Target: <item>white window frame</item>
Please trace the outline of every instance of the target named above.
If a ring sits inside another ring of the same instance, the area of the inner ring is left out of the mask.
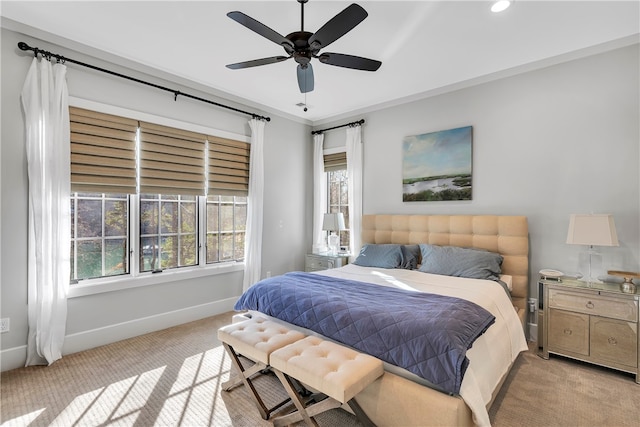
[[[130,241],[129,248],[130,273],[123,275],[82,280],[75,284],[69,286],[68,298],[78,297],[96,294],[197,278],[244,270],[244,261],[232,261],[210,264],[206,264],[206,196],[198,196],[198,261],[198,265],[165,270],[161,273],[145,272],[139,272],[139,259],[137,255],[140,249],[139,198],[138,194],[131,194],[129,198]],[[167,126],[250,143],[250,137],[194,124],[109,105],[74,97],[69,97],[69,105],[99,112],[137,119]]]
[[[330,172],[325,172],[326,192],[325,208],[325,212],[329,213],[331,209],[331,202],[330,204],[331,193],[330,184],[331,186],[330,177]],[[323,155],[327,155],[342,152],[346,152],[346,147],[334,147],[332,148],[323,149]],[[325,239],[328,238],[329,232],[325,232]],[[349,224],[345,224],[346,228],[350,231]],[[339,246],[342,246],[340,238]],[[346,167],[344,170],[346,171]]]

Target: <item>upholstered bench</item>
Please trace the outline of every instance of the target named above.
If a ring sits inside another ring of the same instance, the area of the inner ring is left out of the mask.
[[[269,363],[287,391],[298,410],[287,415],[277,417],[273,419],[274,426],[285,426],[301,420],[312,426],[318,426],[313,417],[324,411],[342,406],[346,402],[364,425],[374,425],[353,398],[363,389],[383,374],[383,363],[378,359],[343,346],[314,336],[309,336],[272,352],[270,356]],[[291,378],[329,397],[307,406],[296,391]]]
[[[231,379],[221,385],[224,391],[229,391],[238,385],[243,384],[247,387],[263,419],[267,420],[273,412],[288,402],[289,398],[284,400],[271,408],[267,408],[253,384],[251,377],[263,370],[268,369],[269,359],[272,352],[306,337],[300,332],[289,329],[282,325],[261,317],[252,317],[252,318],[225,326],[218,330],[218,338],[231,358],[232,364],[238,374],[238,378]],[[240,359],[240,355],[255,362],[249,369],[245,369]]]

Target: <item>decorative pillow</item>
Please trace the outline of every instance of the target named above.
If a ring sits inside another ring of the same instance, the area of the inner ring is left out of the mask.
[[[402,245],[401,247],[403,258],[402,265],[401,263],[401,268],[405,269],[409,269],[411,270],[416,269],[419,263],[420,253],[420,246],[416,244],[417,245]]]
[[[501,266],[503,259],[501,255],[488,251],[448,246],[439,246],[424,244],[420,244],[422,259],[420,271],[429,273],[460,277],[495,280],[500,280]]]
[[[373,267],[390,269],[400,267],[403,261],[403,255],[400,245],[394,244],[365,244],[354,262],[354,264],[367,267]]]

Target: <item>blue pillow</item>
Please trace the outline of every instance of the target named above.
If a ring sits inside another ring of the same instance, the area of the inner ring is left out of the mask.
[[[502,256],[494,252],[472,249],[448,246],[439,246],[424,244],[420,244],[422,260],[420,271],[429,273],[459,277],[494,280],[498,280],[501,273]]]
[[[400,245],[394,244],[367,244],[364,245],[354,263],[355,264],[360,266],[382,268],[388,269],[397,268],[402,265],[403,257]]]

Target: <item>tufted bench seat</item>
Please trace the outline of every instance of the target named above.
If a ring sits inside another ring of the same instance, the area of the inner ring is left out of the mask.
[[[222,384],[222,389],[226,392],[243,383],[249,391],[263,419],[268,419],[271,413],[291,400],[287,399],[268,409],[254,387],[251,377],[263,370],[268,369],[269,359],[272,352],[305,337],[301,332],[291,330],[280,324],[261,317],[254,317],[222,327],[218,331],[218,338],[231,358],[232,364],[238,374],[238,378],[230,380]],[[248,369],[245,369],[240,359],[240,354],[256,363]]]
[[[346,402],[364,425],[373,425],[353,397],[383,374],[383,363],[379,359],[329,341],[313,336],[309,336],[272,352],[269,361],[272,368],[289,394],[298,411],[287,415],[274,418],[273,422],[276,427],[290,424],[303,419],[308,425],[318,426],[312,417],[327,410],[342,406]],[[291,381],[292,378],[303,384],[328,396],[325,400],[307,406],[302,402]]]

